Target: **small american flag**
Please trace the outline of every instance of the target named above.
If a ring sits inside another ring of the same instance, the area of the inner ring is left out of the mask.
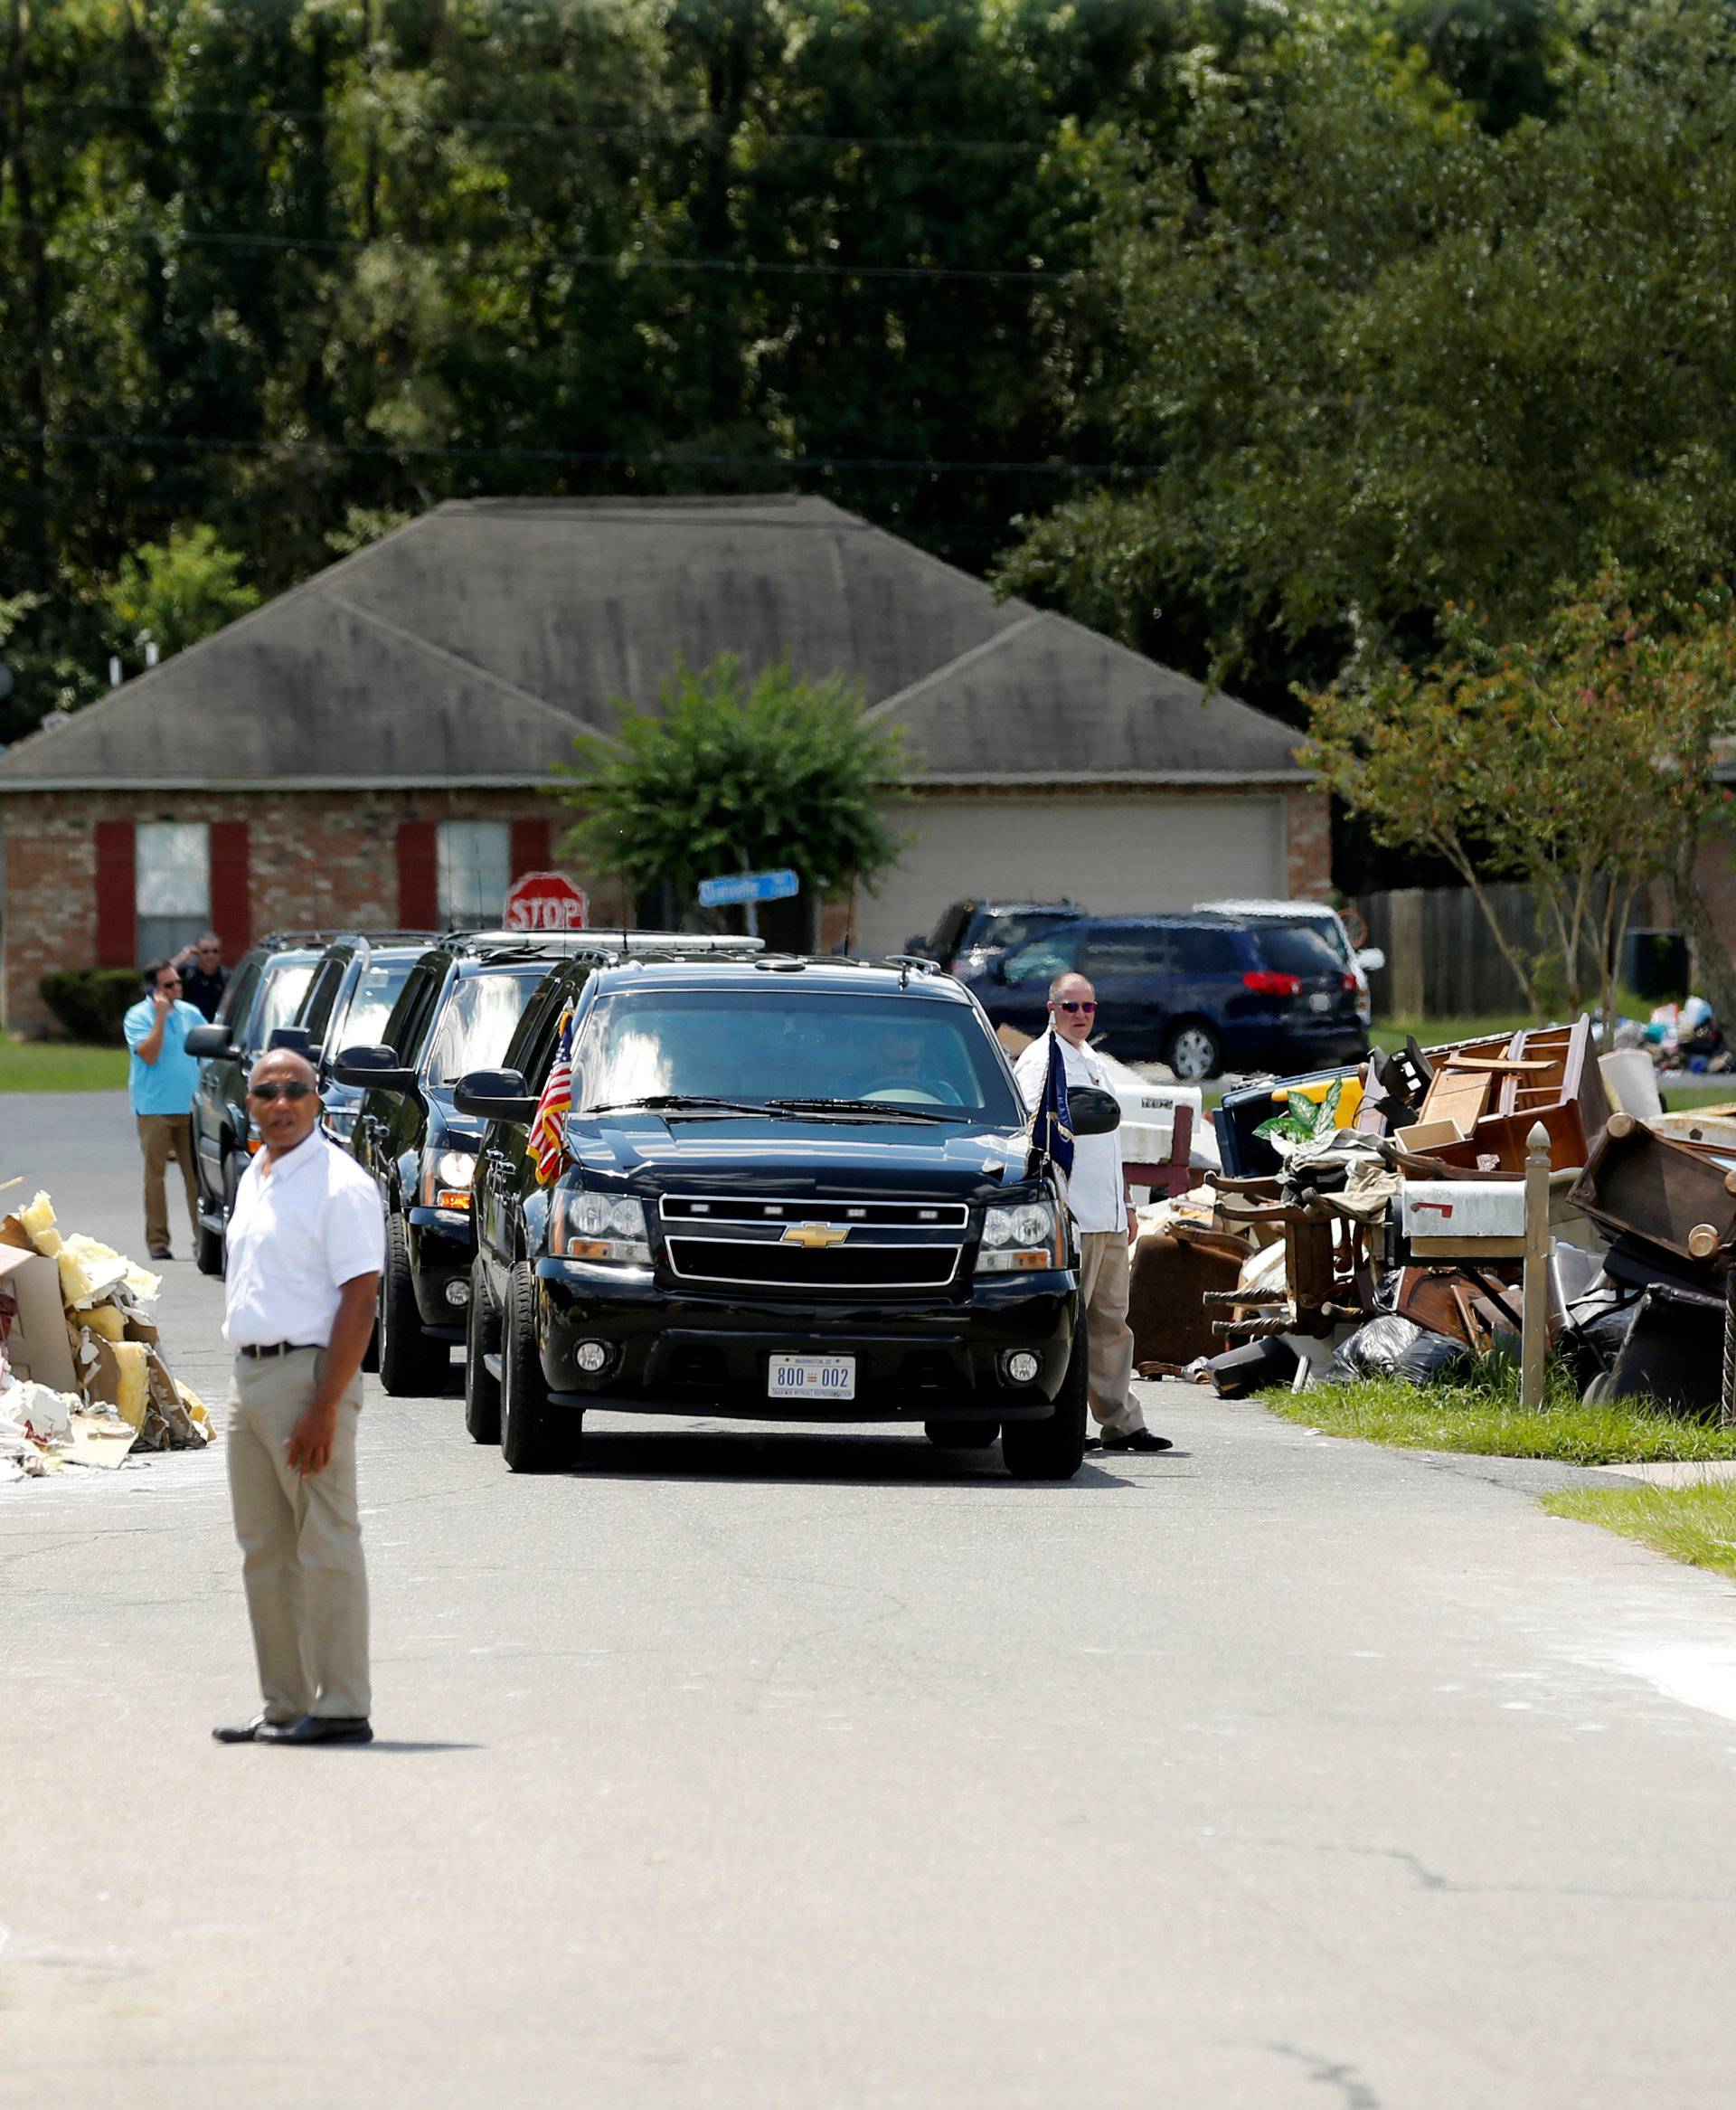
[[[565,1158],[564,1124],[571,1104],[572,1013],[569,1010],[563,1018],[552,1063],[528,1133],[528,1148],[536,1164],[539,1183],[549,1184],[558,1176]]]

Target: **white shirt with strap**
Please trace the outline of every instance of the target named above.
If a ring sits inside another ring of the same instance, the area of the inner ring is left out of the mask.
[[[1070,1210],[1080,1233],[1117,1232],[1125,1235],[1127,1226],[1125,1188],[1118,1132],[1076,1138],[1073,1168],[1067,1183]],[[1029,1111],[1034,1112],[1040,1103],[1048,1072],[1052,1028],[1023,1051],[1015,1065],[1015,1077]],[[1068,1088],[1087,1084],[1111,1090],[1108,1074],[1091,1051],[1060,1038]]]
[[[367,1173],[316,1128],[301,1145],[274,1160],[259,1151],[241,1177],[227,1236],[224,1337],[232,1346],[328,1346],[344,1284],[360,1275],[381,1271],[384,1257],[384,1220],[380,1196]]]

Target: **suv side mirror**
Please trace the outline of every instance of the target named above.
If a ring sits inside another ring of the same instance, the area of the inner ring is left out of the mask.
[[[1121,1108],[1114,1093],[1097,1087],[1082,1085],[1068,1090],[1068,1102],[1071,1126],[1076,1136],[1092,1136],[1114,1132],[1121,1123]]]
[[[454,1088],[453,1103],[458,1112],[486,1120],[495,1119],[527,1123],[533,1119],[539,1102],[537,1095],[529,1093],[524,1077],[514,1069],[479,1069],[460,1076]]]
[[[188,1031],[184,1044],[185,1053],[200,1058],[229,1058],[236,1054],[226,1027],[213,1023],[203,1025]]]
[[[363,1044],[345,1048],[339,1053],[332,1065],[333,1074],[340,1083],[408,1094],[417,1092],[417,1078],[414,1070],[400,1064],[395,1051],[386,1046]]]

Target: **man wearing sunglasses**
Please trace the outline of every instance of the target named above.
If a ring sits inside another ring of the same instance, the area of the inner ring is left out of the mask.
[[[213,1022],[229,980],[229,971],[222,964],[220,939],[215,932],[207,931],[176,955],[173,963],[182,974],[184,998],[198,1008],[207,1022]]]
[[[152,1260],[173,1258],[165,1187],[166,1166],[172,1159],[181,1166],[194,1241],[198,1233],[198,1197],[190,1115],[200,1076],[200,1063],[184,1049],[187,1032],[205,1022],[198,1009],[184,999],[181,979],[173,962],[156,959],[142,969],[145,996],[124,1014],[123,1035],[129,1050],[129,1093],[144,1161],[144,1206],[146,1244]]]
[[[323,1132],[316,1075],[304,1055],[279,1048],[259,1057],[249,1079],[249,1107],[264,1145],[242,1176],[227,1233],[224,1337],[236,1350],[226,1429],[231,1493],[264,1706],[250,1722],[212,1732],[220,1742],[306,1744],[371,1741],[367,1589],[357,1501],[356,1452],[362,1362],[373,1329],[385,1239],[381,1200],[371,1178]]]
[[[1137,1227],[1135,1211],[1126,1191],[1118,1134],[1077,1137],[1068,1185],[1069,1206],[1078,1229],[1080,1252],[1079,1282],[1089,1325],[1090,1409],[1103,1433],[1086,1446],[1114,1452],[1168,1451],[1172,1443],[1150,1431],[1131,1392],[1134,1339],[1127,1320],[1130,1290],[1128,1246]],[[1067,971],[1052,982],[1048,998],[1049,1030],[1021,1055],[1014,1071],[1025,1103],[1033,1112],[1041,1101],[1049,1070],[1051,1036],[1061,1045],[1068,1085],[1113,1089],[1109,1077],[1087,1044],[1098,1019],[1094,988],[1081,974]]]

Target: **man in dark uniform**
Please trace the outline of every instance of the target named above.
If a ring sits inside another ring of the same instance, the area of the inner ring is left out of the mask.
[[[183,998],[194,1006],[207,1023],[213,1022],[229,979],[229,971],[221,962],[221,942],[216,933],[208,931],[177,954],[173,963],[181,975]]]

